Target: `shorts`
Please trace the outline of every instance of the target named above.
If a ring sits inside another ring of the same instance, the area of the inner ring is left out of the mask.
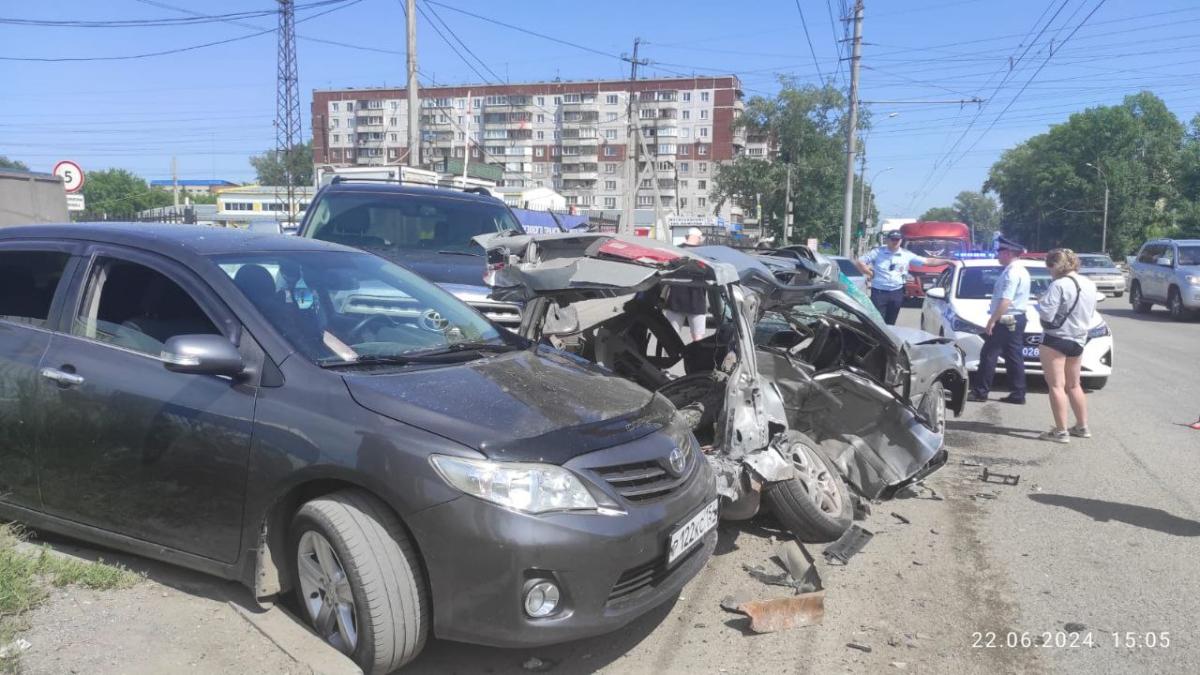
[[[1043,337],[1042,346],[1051,348],[1063,354],[1069,358],[1073,358],[1081,356],[1085,348],[1077,342],[1064,338],[1055,336],[1045,335]]]

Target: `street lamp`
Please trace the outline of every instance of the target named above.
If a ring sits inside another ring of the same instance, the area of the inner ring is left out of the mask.
[[[1102,227],[1102,241],[1101,252],[1107,253],[1106,243],[1107,235],[1107,225],[1109,196],[1110,192],[1105,174],[1097,164],[1090,163],[1086,163],[1086,166],[1095,169],[1103,182],[1105,187]]]

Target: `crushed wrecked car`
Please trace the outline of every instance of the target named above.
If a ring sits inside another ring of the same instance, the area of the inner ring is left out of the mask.
[[[855,499],[884,499],[938,469],[947,459],[943,438],[947,408],[961,413],[967,384],[961,355],[950,342],[931,336],[904,336],[869,314],[820,266],[810,269],[787,260],[772,262],[726,247],[677,248],[654,241],[601,234],[486,235],[476,239],[488,252],[487,282],[495,299],[527,303],[520,333],[580,356],[669,399],[686,416],[715,471],[724,519],[747,519],[759,512],[763,497],[783,524],[805,542],[834,541],[851,525]],[[686,345],[663,313],[665,294],[676,285],[706,290],[710,335]]]

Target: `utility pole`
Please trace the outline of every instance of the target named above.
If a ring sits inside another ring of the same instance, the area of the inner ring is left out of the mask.
[[[844,256],[851,256],[851,238],[854,177],[854,164],[856,153],[856,141],[858,110],[858,94],[862,39],[863,0],[856,0],[854,7],[854,32],[851,62],[851,79],[849,97],[849,117],[847,129],[846,152],[846,179],[844,197],[844,207],[840,253]]]
[[[647,64],[637,59],[641,38],[635,38],[632,57],[627,59],[631,64],[631,71],[627,110],[627,136],[625,150],[623,204],[623,213],[618,228],[618,233],[630,236],[634,234],[634,205],[638,188],[636,168],[638,157],[640,134],[637,117],[638,106],[636,104],[637,93],[635,87],[638,66]]]
[[[865,146],[860,154],[860,169],[859,173],[860,187],[860,206],[859,213],[858,230],[865,234],[865,224],[866,218],[865,205],[866,175],[866,151]]]
[[[1099,164],[1099,159],[1094,163],[1085,163],[1085,165],[1096,170],[1105,187],[1102,227],[1102,239],[1101,252],[1107,253],[1106,243],[1107,241],[1107,228],[1109,197],[1109,186],[1107,178]]]
[[[408,112],[408,165],[414,167],[420,167],[420,143],[418,85],[418,68],[416,40],[416,0],[406,0],[407,56],[407,83],[406,87]]]
[[[471,124],[473,113],[471,92],[468,88],[466,100],[466,106],[467,112],[466,116],[465,139],[463,170],[462,176],[463,180],[463,186],[465,189],[470,156],[471,134]]]
[[[792,177],[792,167],[790,163],[787,166],[787,180],[786,185],[784,233],[784,245],[790,245],[793,233],[793,218],[792,187],[791,183]],[[761,222],[759,225],[761,232]]]
[[[179,190],[176,158],[173,154],[171,164],[173,195],[173,202],[174,212],[178,212],[179,204]]]
[[[298,69],[295,42],[294,19],[294,0],[278,0],[279,9],[278,30],[276,135],[276,157],[283,165],[283,190],[276,190],[276,200],[280,199],[282,191],[282,208],[283,220],[289,227],[295,223],[296,187],[293,171],[294,153],[300,142],[302,133],[298,81]]]

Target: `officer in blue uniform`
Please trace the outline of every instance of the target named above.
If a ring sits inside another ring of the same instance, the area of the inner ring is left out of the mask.
[[[1004,357],[1010,394],[999,401],[1024,405],[1026,394],[1025,368],[1022,349],[1027,318],[1026,312],[1030,299],[1031,280],[1027,269],[1015,262],[1025,250],[1022,246],[1003,237],[999,237],[996,242],[998,259],[1004,268],[994,285],[990,308],[990,315],[985,329],[984,344],[981,349],[978,369],[974,374],[969,401],[986,402],[994,377],[998,356]]]
[[[888,233],[885,246],[877,247],[855,261],[856,266],[870,281],[872,302],[882,315],[888,325],[894,325],[904,300],[904,287],[910,265],[914,263],[918,265],[933,265],[950,264],[951,260],[939,258],[919,256],[901,247],[902,235],[897,229]]]

